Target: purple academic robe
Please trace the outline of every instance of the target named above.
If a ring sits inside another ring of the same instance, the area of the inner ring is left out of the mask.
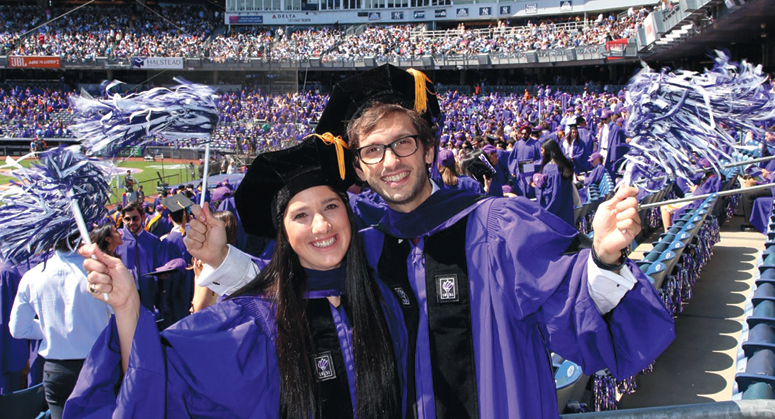
[[[136,238],[127,228],[123,226],[122,231],[123,242],[116,250],[124,265],[134,273],[138,286],[141,301],[142,305],[152,311],[157,304],[158,291],[156,277],[146,275],[165,264],[172,259],[181,257],[178,249],[161,242],[157,237],[143,230]]]
[[[691,193],[691,196],[697,196],[712,193],[719,192],[724,182],[717,176],[713,175],[710,176],[696,188],[694,192]],[[680,219],[681,216],[688,211],[699,208],[703,201],[702,199],[693,201],[686,205],[677,209],[673,214],[671,219],[674,220]]]
[[[581,127],[577,129],[579,134],[579,138],[587,150],[588,155],[591,155],[595,150],[596,145],[594,141],[594,137],[590,131],[590,130],[586,128]]]
[[[608,138],[602,141],[608,141],[607,155],[604,164],[609,173],[614,173],[614,164],[625,155],[620,153],[624,150],[618,146],[625,144],[625,134],[621,127],[617,124],[613,122],[609,122],[609,129]]]
[[[387,204],[380,195],[369,189],[364,189],[360,194],[354,194],[348,191],[349,203],[352,210],[355,215],[359,230],[377,224],[387,211]]]
[[[605,173],[605,168],[601,163],[595,167],[585,176],[584,180],[584,184],[587,186],[593,184],[598,184],[603,178]]]
[[[29,356],[29,342],[25,339],[15,339],[10,335],[9,324],[11,311],[21,277],[17,269],[10,262],[0,262],[0,390],[0,394],[9,393],[21,389],[20,371],[26,366]]]
[[[509,171],[508,162],[513,151],[496,150],[498,161],[494,168],[495,168],[496,172],[491,182],[488,195],[501,197],[503,196],[502,187],[510,184],[511,175]]]
[[[260,297],[237,297],[211,306],[184,319],[159,334],[152,315],[142,308],[134,339],[127,372],[121,375],[121,357],[116,326],[114,317],[88,355],[75,388],[65,407],[64,418],[92,419],[110,417],[163,418],[198,417],[221,418],[264,418],[279,417],[280,379],[274,342],[275,314],[273,301]],[[351,403],[355,405],[354,371],[351,327],[343,306],[336,308],[329,306],[345,365],[335,370],[346,374],[349,383]],[[398,304],[384,284],[378,282],[384,298],[387,319],[394,345],[400,380],[404,381],[407,336],[402,326],[403,320]],[[320,295],[312,298],[324,298],[325,291],[314,291]],[[340,295],[335,290],[325,295]],[[406,393],[402,400],[405,407]]]
[[[164,322],[163,326],[168,326],[189,315],[189,311],[194,293],[194,284],[195,280],[193,270],[187,270],[185,274],[175,271],[168,278],[156,281],[160,289],[164,289]],[[163,238],[162,242],[169,246],[175,247],[185,260],[187,265],[190,265],[192,257],[186,248],[183,241],[184,237],[181,233],[179,228],[173,228],[168,235]]]
[[[425,240],[449,228],[467,216],[464,249],[470,295],[470,318],[472,334],[472,355],[475,365],[475,388],[480,418],[558,418],[558,412],[552,368],[546,348],[580,365],[587,375],[608,367],[615,377],[622,378],[636,374],[651,363],[675,339],[673,319],[645,275],[630,261],[629,266],[638,281],[615,308],[605,316],[601,316],[588,292],[586,265],[590,250],[564,254],[576,239],[578,233],[566,223],[524,198],[492,198],[476,199],[470,194],[449,189],[436,192],[415,210],[409,213],[401,213],[390,210],[380,224],[381,232],[373,229],[364,231],[370,262],[375,264],[383,251],[383,245],[391,240],[401,243],[411,238],[420,238],[405,260],[388,261],[387,265],[406,263],[409,281],[419,309],[415,359],[416,401],[420,418],[429,419],[436,417],[434,390],[450,391],[443,383],[433,386],[433,367],[439,359],[431,357],[431,336],[438,337],[437,330],[429,330],[428,300],[438,298],[439,289],[426,289]],[[464,362],[466,354],[449,353],[447,357]]]
[[[557,216],[573,227],[574,223],[573,194],[572,179],[563,179],[559,173],[557,164],[549,163],[542,170],[545,180],[543,186],[536,188],[536,200],[541,206],[551,213]]]
[[[520,139],[515,144],[514,148],[511,152],[509,159],[507,163],[509,172],[515,177],[515,184],[516,188],[515,193],[529,198],[535,196],[534,189],[530,184],[533,173],[532,171],[519,171],[521,161],[524,164],[536,164],[540,165],[542,158],[540,151],[540,143],[532,138],[527,141]]]
[[[592,168],[591,164],[588,160],[590,154],[587,148],[579,138],[572,145],[568,153],[566,151],[564,143],[562,147],[564,153],[567,158],[572,161],[575,173],[578,174],[591,170]]]
[[[471,177],[465,175],[461,175],[457,177],[458,181],[456,186],[453,188],[460,190],[470,191],[479,194],[484,194],[483,185]],[[450,189],[454,187],[449,186]]]

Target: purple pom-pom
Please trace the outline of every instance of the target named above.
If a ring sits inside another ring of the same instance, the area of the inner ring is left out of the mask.
[[[109,95],[107,99],[95,99],[85,93],[71,99],[72,105],[76,112],[77,123],[70,128],[81,140],[89,155],[99,155],[114,158],[121,150],[131,147],[143,146],[151,142],[160,145],[176,140],[197,138],[209,142],[219,120],[215,91],[210,87],[176,79],[180,84],[172,89],[156,88],[143,92],[122,96],[117,93]],[[106,88],[108,92],[121,82],[113,82]]]
[[[19,262],[35,255],[46,253],[59,241],[78,231],[73,213],[72,200],[68,195],[71,190],[73,197],[77,200],[87,225],[92,225],[107,215],[106,206],[110,196],[109,176],[111,164],[86,158],[83,154],[61,147],[47,152],[40,155],[40,161],[29,168],[18,167],[10,174],[17,180],[11,181],[11,187],[0,194],[0,254],[5,259]]]
[[[627,156],[625,183],[629,183],[639,175],[649,178],[660,176],[662,171],[673,177],[690,178],[695,169],[692,163],[694,153],[709,160],[712,167],[718,171],[722,160],[732,160],[725,150],[736,145],[737,141],[725,130],[732,128],[762,133],[759,122],[775,117],[775,97],[768,86],[767,79],[760,66],[755,67],[745,61],[739,64],[730,62],[728,56],[718,51],[714,68],[701,73],[681,70],[670,72],[664,71],[656,72],[646,67],[630,80],[626,88],[626,104],[630,113],[625,126],[625,132],[634,139],[629,143],[631,150]]]

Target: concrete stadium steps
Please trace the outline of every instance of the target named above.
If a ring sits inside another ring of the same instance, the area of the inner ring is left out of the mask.
[[[741,232],[742,217],[731,217],[721,228],[721,240],[714,248],[714,255],[703,269],[699,279],[693,289],[694,297],[685,303],[683,312],[676,316],[676,339],[655,363],[654,372],[637,378],[638,388],[635,393],[622,396],[619,401],[619,409],[677,405],[731,400],[736,370],[735,361],[744,319],[744,307],[746,299],[752,288],[757,256],[764,247],[765,237],[757,232]],[[651,248],[650,240],[638,247],[632,256],[636,261]]]

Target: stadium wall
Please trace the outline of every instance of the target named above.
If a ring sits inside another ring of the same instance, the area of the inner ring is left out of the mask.
[[[450,22],[457,22],[557,16],[586,13],[595,14],[607,11],[626,9],[630,7],[653,6],[656,1],[632,0],[530,0],[513,2],[487,2],[457,1],[453,4],[433,6],[430,0],[305,0],[302,4],[302,0],[227,0],[227,11],[224,15],[226,25],[304,25],[359,24],[387,23],[391,24],[445,21]],[[434,4],[444,3],[434,0]]]

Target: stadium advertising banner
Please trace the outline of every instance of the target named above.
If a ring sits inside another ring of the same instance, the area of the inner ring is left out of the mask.
[[[503,15],[507,15],[511,14],[511,6],[500,6],[500,14]]]
[[[561,12],[565,12],[572,11],[573,9],[572,5],[572,1],[561,1],[560,4],[560,10]]]
[[[184,58],[180,57],[133,57],[131,60],[131,68],[156,69],[183,69],[184,65]]]
[[[654,43],[658,38],[654,14],[653,13],[648,15],[645,19],[643,23],[643,27],[645,32],[646,40],[647,45]]]
[[[404,12],[402,11],[398,11],[400,12],[391,12],[391,19],[394,20],[403,20],[404,18]]]
[[[381,13],[379,12],[371,12],[370,14],[369,12],[368,19],[371,21],[376,21],[381,20]]]
[[[536,14],[538,11],[538,7],[537,3],[529,3],[525,5],[525,13],[528,14]]]
[[[48,56],[9,56],[8,59],[9,67],[16,68],[61,68],[61,62],[60,57]]]
[[[259,16],[229,16],[229,24],[263,24],[263,16],[257,15]]]
[[[468,8],[458,8],[456,12],[456,17],[459,18],[464,18],[469,16]]]
[[[479,10],[479,15],[488,17],[492,15],[491,8],[492,7],[480,7]]]
[[[435,18],[446,18],[447,16],[447,10],[445,9],[441,9],[439,10],[435,10]]]
[[[416,19],[425,19],[425,11],[414,11],[413,14],[413,18]]]

